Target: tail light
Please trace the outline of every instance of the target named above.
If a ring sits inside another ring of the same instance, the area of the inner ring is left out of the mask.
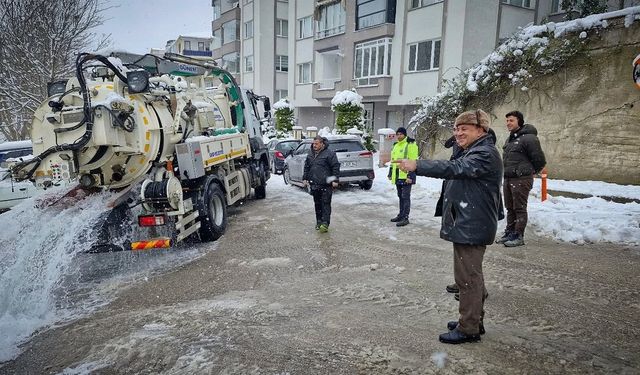
[[[138,218],[138,222],[139,226],[144,227],[158,226],[165,225],[166,219],[165,215],[139,215]]]
[[[276,159],[284,160],[285,158],[281,151],[275,151],[274,155]]]
[[[361,157],[372,157],[373,155],[374,154],[370,151],[365,151],[367,152],[362,152],[358,155]]]
[[[375,178],[375,173],[372,171],[368,173],[368,177],[371,181],[372,180]]]

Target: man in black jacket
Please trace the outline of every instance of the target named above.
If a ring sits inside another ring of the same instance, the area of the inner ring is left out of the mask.
[[[461,155],[454,160],[405,160],[399,162],[401,168],[407,171],[416,171],[417,175],[447,179],[444,191],[440,237],[453,243],[454,255],[454,279],[460,290],[459,307],[460,316],[458,321],[452,321],[447,324],[450,331],[439,336],[441,342],[455,344],[480,340],[480,335],[484,333],[483,319],[484,315],[483,305],[486,294],[482,269],[482,263],[486,245],[493,243],[496,234],[500,203],[500,186],[503,173],[500,155],[488,132],[489,128],[489,115],[481,110],[463,112],[455,119],[454,132],[457,143],[463,150]]]
[[[523,114],[518,111],[513,111],[506,114],[506,126],[510,133],[503,147],[504,177],[504,198],[507,211],[507,224],[504,235],[495,242],[511,247],[524,245],[524,233],[528,219],[527,208],[528,195],[533,185],[533,175],[538,173],[544,168],[546,161],[537,136],[537,130],[533,125],[525,124]]]
[[[331,203],[333,188],[338,187],[338,178],[340,171],[340,164],[335,153],[328,148],[328,139],[317,135],[313,140],[312,149],[305,160],[303,180],[304,186],[309,186],[314,199],[316,219],[316,229],[323,233],[327,232],[330,224],[331,208]]]

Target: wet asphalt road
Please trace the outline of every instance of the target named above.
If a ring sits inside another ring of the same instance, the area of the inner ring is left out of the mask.
[[[263,201],[252,201],[233,209],[227,233],[215,244],[198,245],[207,251],[203,257],[178,268],[122,287],[114,301],[99,311],[61,327],[42,332],[25,345],[23,354],[0,367],[0,374],[94,373],[99,374],[486,374],[568,374],[600,373],[635,374],[640,373],[640,292],[640,249],[606,244],[575,246],[529,235],[526,246],[510,249],[496,245],[488,247],[484,265],[485,279],[490,296],[486,304],[486,332],[481,343],[453,346],[439,343],[437,337],[446,330],[446,321],[457,318],[457,302],[443,288],[452,281],[452,245],[438,238],[437,225],[416,223],[400,229],[388,224],[388,210],[366,204],[334,205],[330,233],[320,234],[315,231],[311,196],[291,187],[291,192],[276,191]]]

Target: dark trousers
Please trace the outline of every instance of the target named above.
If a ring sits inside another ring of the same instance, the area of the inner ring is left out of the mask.
[[[505,206],[507,210],[507,222],[506,231],[515,232],[523,236],[524,234],[528,219],[527,208],[528,196],[533,186],[533,175],[529,176],[525,176],[512,178],[505,177],[503,189]]]
[[[311,194],[313,195],[314,201],[316,218],[316,222],[318,225],[323,224],[330,225],[331,207],[331,203],[333,190],[331,186],[323,187],[312,187]]]
[[[482,269],[483,257],[486,249],[486,245],[469,245],[453,243],[454,257],[454,275],[455,281],[459,288],[459,314],[460,314],[458,326],[460,331],[466,334],[479,334],[479,324],[483,321],[484,315],[484,302],[488,294],[485,287]]]
[[[407,184],[401,183],[403,184],[396,184],[398,199],[399,197],[399,212],[398,217],[402,219],[407,219],[409,218],[411,202],[411,190],[412,184]]]

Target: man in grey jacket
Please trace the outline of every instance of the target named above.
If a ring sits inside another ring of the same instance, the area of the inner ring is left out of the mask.
[[[480,340],[480,335],[484,333],[483,319],[484,315],[483,305],[487,294],[482,271],[482,263],[486,245],[493,243],[496,234],[500,208],[500,188],[503,171],[500,155],[488,132],[489,128],[489,115],[481,110],[463,112],[455,119],[454,132],[457,143],[463,150],[460,156],[454,160],[423,160],[413,161],[405,159],[398,162],[401,169],[408,171],[415,171],[417,175],[439,178],[448,180],[444,188],[440,237],[453,243],[454,257],[454,279],[459,288],[459,320],[447,323],[449,331],[438,336],[441,342],[455,344]]]
[[[314,199],[315,212],[316,216],[316,229],[323,233],[327,232],[330,224],[331,208],[331,204],[333,189],[338,186],[338,178],[340,171],[340,164],[335,153],[328,148],[328,140],[320,135],[313,138],[312,149],[305,160],[303,180],[304,186],[309,186]]]

